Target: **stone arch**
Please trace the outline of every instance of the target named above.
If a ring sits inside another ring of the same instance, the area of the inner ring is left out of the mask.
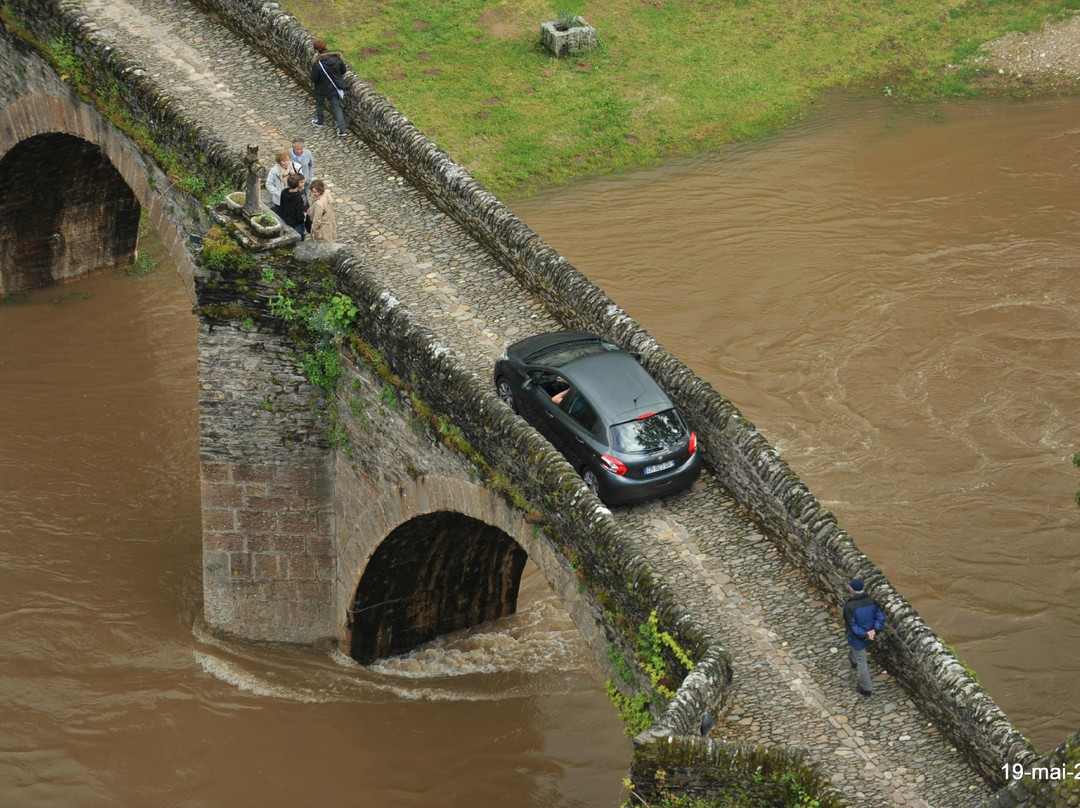
[[[456,512],[445,511],[419,515],[397,527],[379,544],[365,568],[349,611],[352,625],[350,656],[364,664],[381,657],[407,651],[441,635],[515,613],[519,583],[527,557],[525,551],[501,529]]]
[[[601,658],[607,643],[595,605],[579,587],[572,570],[540,528],[526,522],[523,514],[485,486],[453,477],[427,476],[384,492],[369,490],[361,497],[339,490],[338,536],[339,562],[336,596],[340,646],[362,662],[408,649],[444,633],[515,612],[518,585],[526,557],[536,564],[595,653]],[[434,585],[443,592],[415,597],[403,594],[410,580],[414,591]],[[430,634],[415,623],[426,618],[438,623]]]
[[[193,304],[196,300],[194,285],[195,266],[185,247],[185,229],[182,225],[187,200],[171,187],[169,179],[137,145],[92,108],[72,95],[27,94],[0,110],[0,164],[7,179],[0,193],[0,296],[126,265],[133,254],[140,210],[145,210],[171,256]]]
[[[18,291],[48,286],[67,279],[130,266],[136,249],[141,207],[119,173],[95,144],[69,134],[45,133],[18,142],[0,161],[0,174],[13,180],[0,184],[0,267],[4,267],[5,284]]]

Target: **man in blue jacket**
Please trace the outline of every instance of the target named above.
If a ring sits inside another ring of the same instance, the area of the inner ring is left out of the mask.
[[[864,696],[872,696],[872,683],[868,667],[866,649],[874,640],[877,634],[885,627],[886,616],[865,590],[864,582],[860,579],[852,579],[849,585],[851,596],[845,603],[842,611],[849,647],[849,660],[852,668],[857,668],[859,681],[857,691]]]

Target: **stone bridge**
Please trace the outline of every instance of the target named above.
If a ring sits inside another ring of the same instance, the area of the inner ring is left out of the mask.
[[[713,740],[804,750],[847,802],[871,805],[980,806],[1002,785],[1003,763],[1031,764],[1036,753],[953,655],[739,412],[663,348],[368,86],[352,75],[346,105],[350,136],[340,140],[313,128],[305,75],[312,37],[274,3],[240,0],[158,3],[149,0],[10,0],[3,9],[0,162],[9,175],[34,178],[0,188],[0,293],[9,294],[130,263],[140,210],[163,237],[199,315],[200,391],[205,620],[212,628],[248,639],[341,646],[362,661],[513,611],[525,558],[535,561],[614,680],[616,658],[632,659],[635,630],[653,611],[697,663],[652,729],[652,736],[694,734],[705,711],[717,716]],[[568,327],[588,328],[636,351],[697,431],[708,469],[693,490],[660,502],[609,512],[591,496],[562,458],[492,394],[489,368],[502,345],[527,334]],[[341,250],[260,257],[255,270],[200,266],[197,249],[211,223],[198,197],[216,181],[238,187],[247,143],[268,154],[304,134],[335,197]],[[342,375],[322,399],[304,369],[306,349],[270,310],[286,276],[312,289],[332,288],[356,302],[354,329],[335,339]],[[837,613],[849,577],[862,576],[889,616],[889,629],[875,652],[877,688],[871,708],[855,694]],[[640,677],[622,688],[647,689]]]

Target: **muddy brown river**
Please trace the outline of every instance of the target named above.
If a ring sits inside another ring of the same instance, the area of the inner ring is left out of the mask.
[[[1075,190],[1080,158],[1079,101],[965,105],[899,113],[875,104],[835,111],[772,141],[625,177],[594,181],[512,203],[514,210],[752,419],[931,624],[972,666],[1018,727],[1046,749],[1080,726],[1080,642],[1077,471],[1068,460],[1080,444],[1080,375],[1074,337],[1080,324],[1080,225]],[[326,804],[389,806],[585,806],[617,804],[630,752],[595,665],[539,574],[527,573],[519,616],[365,670],[343,657],[221,641],[202,630],[194,318],[178,278],[166,267],[145,278],[106,276],[39,292],[0,310],[0,806],[288,806]]]
[[[907,112],[878,103],[840,109],[771,141],[630,176],[595,181],[512,203],[516,213],[713,386],[736,403],[934,628],[973,667],[990,693],[1040,749],[1049,749],[1080,726],[1080,509],[1073,500],[1080,477],[1070,458],[1080,447],[1080,236],[1080,105],[1067,99],[1033,103],[956,103]]]

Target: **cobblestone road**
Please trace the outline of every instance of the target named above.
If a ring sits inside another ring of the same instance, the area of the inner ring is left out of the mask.
[[[701,623],[709,626],[734,656],[735,686],[730,712],[717,723],[713,737],[805,748],[855,806],[980,806],[991,791],[887,674],[876,669],[876,693],[868,700],[857,695],[838,618],[800,572],[785,561],[744,512],[708,474],[690,493],[615,513],[627,530],[635,531],[659,571]],[[331,127],[313,129],[311,95],[217,22],[183,2],[160,3],[153,0],[84,0],[84,5],[104,36],[145,66],[195,119],[241,151],[247,143],[258,143],[264,166],[297,135],[305,137],[316,158],[316,175],[326,180],[335,195],[339,237],[356,249],[396,297],[424,318],[427,324],[484,382],[502,345],[522,336],[561,326],[452,221],[403,181],[353,135],[338,140]]]

